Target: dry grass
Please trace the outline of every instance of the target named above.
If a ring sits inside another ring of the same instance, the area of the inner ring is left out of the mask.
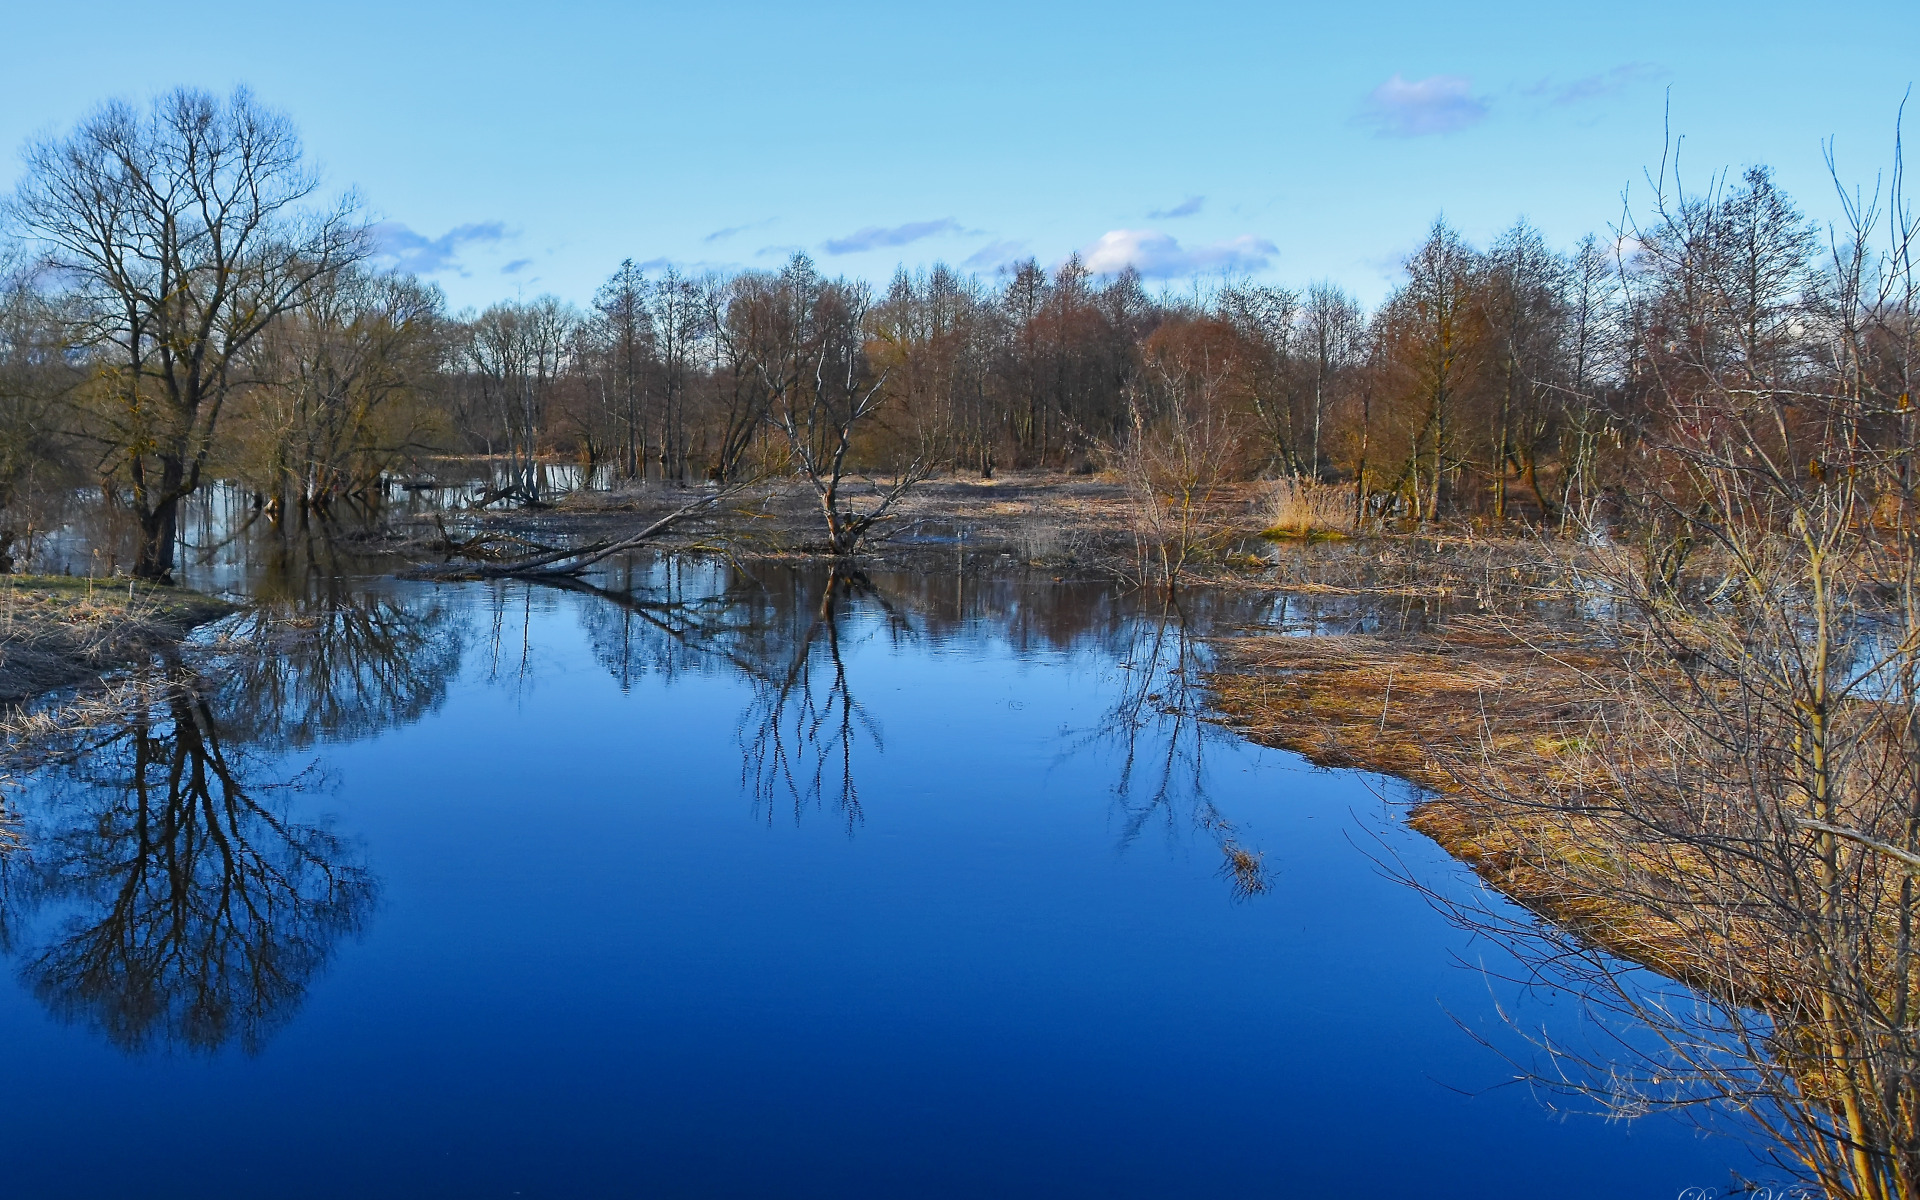
[[[1351,489],[1293,477],[1276,480],[1260,500],[1259,513],[1264,522],[1264,536],[1276,539],[1304,539],[1351,536],[1359,531],[1354,495]]]
[[[180,589],[112,580],[59,577],[0,576],[0,704],[17,704],[45,691],[86,681],[106,671],[133,663],[179,640],[196,625],[234,610],[227,602]]]
[[[1593,735],[1605,707],[1596,684],[1619,671],[1609,654],[1567,635],[1532,629],[1524,641],[1498,621],[1455,620],[1444,635],[1309,637],[1260,636],[1223,643],[1223,670],[1208,678],[1217,708],[1233,726],[1255,741],[1301,754],[1318,765],[1368,770],[1408,780],[1429,793],[1410,813],[1410,823],[1515,901],[1621,955],[1682,980],[1699,974],[1690,954],[1698,932],[1607,897],[1630,849],[1563,799],[1570,795],[1601,795],[1612,785]],[[1557,803],[1514,803],[1512,797],[1561,797]]]
[[[0,710],[0,742],[6,746],[0,756],[9,764],[37,760],[87,731],[114,725],[130,714],[166,698],[180,685],[156,673],[139,673],[94,690],[85,691],[62,702],[44,707]]]

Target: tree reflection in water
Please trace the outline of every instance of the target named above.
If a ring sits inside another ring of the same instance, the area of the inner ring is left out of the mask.
[[[1170,604],[1155,615],[1144,615],[1129,627],[1119,666],[1125,674],[1120,694],[1091,738],[1118,743],[1121,771],[1114,791],[1124,814],[1122,842],[1129,845],[1157,820],[1174,839],[1182,821],[1213,839],[1222,856],[1221,873],[1231,880],[1234,897],[1241,900],[1265,893],[1270,885],[1262,854],[1240,843],[1237,826],[1220,811],[1207,792],[1206,751],[1211,741],[1237,741],[1232,733],[1203,719],[1208,707],[1203,681],[1207,666],[1204,643],[1179,608]]]
[[[298,823],[269,801],[285,790],[314,787],[314,772],[270,784],[244,750],[226,743],[205,692],[175,683],[110,735],[99,739],[40,797],[29,825],[29,857],[11,883],[8,907],[61,912],[51,937],[23,953],[21,973],[37,997],[58,1017],[95,1026],[120,1048],[134,1052],[165,1044],[209,1052],[235,1040],[251,1054],[290,1013],[342,934],[359,931],[372,906],[376,883],[337,836],[322,827]]]
[[[586,610],[587,625],[600,661],[628,688],[639,678],[712,670],[728,670],[747,681],[753,696],[737,722],[743,785],[766,820],[789,805],[797,822],[808,809],[831,805],[853,831],[862,820],[854,760],[863,735],[876,752],[884,750],[881,728],[854,696],[844,651],[849,611],[857,601],[880,610],[890,631],[910,636],[911,625],[862,572],[846,569],[771,572],[764,581],[701,570],[691,581],[681,564],[665,563],[645,588],[620,590],[569,580],[556,585],[607,602]]]
[[[606,601],[585,610],[584,619],[600,662],[627,688],[644,678],[727,670],[747,679],[753,696],[738,722],[743,784],[766,819],[789,807],[797,821],[810,808],[832,807],[853,831],[863,819],[856,767],[861,744],[884,751],[880,723],[856,699],[845,652],[854,614],[882,618],[872,629],[902,641],[941,642],[967,627],[989,627],[1019,654],[1089,648],[1118,665],[1122,680],[1117,699],[1067,751],[1110,746],[1120,766],[1114,789],[1122,811],[1122,844],[1131,844],[1157,820],[1176,838],[1183,823],[1213,841],[1237,899],[1262,894],[1269,886],[1265,865],[1207,793],[1207,746],[1235,735],[1204,720],[1207,653],[1200,630],[1273,621],[1273,598],[1200,593],[1175,606],[1134,607],[1144,594],[1129,596],[1099,583],[1058,585],[999,574],[948,578],[916,573],[872,577],[846,568],[769,570],[760,579],[717,563],[698,566],[661,560],[629,562],[609,587],[569,581],[568,588]]]
[[[851,833],[863,819],[853,763],[859,733],[864,733],[877,753],[885,753],[880,726],[854,698],[842,646],[841,602],[857,596],[870,597],[880,605],[891,628],[908,631],[907,623],[874,589],[863,574],[836,568],[829,573],[806,631],[796,639],[783,668],[775,662],[752,677],[754,697],[739,721],[743,781],[770,823],[779,803],[790,802],[796,823],[809,807],[823,807],[829,796]]]
[[[230,630],[231,643],[221,657],[222,710],[234,735],[287,748],[301,748],[322,740],[349,741],[417,721],[439,707],[460,664],[464,638],[449,610],[433,599],[408,604],[369,594],[338,594],[313,602],[256,603]]]
[[[288,769],[276,757],[321,740],[344,740],[416,720],[441,703],[461,655],[459,629],[437,603],[411,608],[389,599],[324,589],[305,597],[272,597],[227,630],[221,642],[157,670],[114,721],[74,734],[61,754],[23,778],[24,847],[0,873],[0,928],[28,986],[53,1014],[97,1028],[124,1051],[176,1046],[209,1053],[234,1042],[251,1054],[291,1015],[343,935],[361,931],[372,909],[377,885],[350,844],[325,827],[292,816],[293,801],[326,783],[318,768]]]

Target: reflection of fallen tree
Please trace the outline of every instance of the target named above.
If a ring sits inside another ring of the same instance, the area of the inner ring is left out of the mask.
[[[204,690],[183,684],[162,688],[118,728],[91,739],[86,755],[46,779],[47,792],[36,800],[31,859],[14,865],[5,899],[9,927],[18,931],[24,910],[64,912],[51,937],[25,950],[22,975],[53,1013],[100,1028],[117,1047],[136,1051],[159,1044],[211,1051],[234,1040],[251,1053],[292,1010],[330,956],[337,937],[358,930],[371,908],[375,883],[338,838],[322,828],[298,823],[261,800],[273,790],[303,783],[262,783],[245,754],[227,745]]]

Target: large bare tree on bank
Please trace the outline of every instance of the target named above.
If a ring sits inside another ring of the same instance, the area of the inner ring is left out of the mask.
[[[179,504],[202,484],[223,405],[237,386],[241,352],[279,315],[295,307],[311,282],[367,254],[366,230],[350,197],[318,212],[302,207],[319,186],[292,123],[239,89],[226,99],[181,88],[158,99],[143,113],[125,102],[109,102],[66,136],[39,141],[26,151],[26,176],[9,207],[13,220],[41,245],[44,268],[74,295],[84,343],[93,347],[99,371],[103,477],[123,493],[141,528],[134,574],[164,581],[172,574]]]

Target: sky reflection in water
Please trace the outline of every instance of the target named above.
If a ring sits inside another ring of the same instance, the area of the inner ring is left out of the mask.
[[[1184,1195],[1665,1196],[1725,1181],[1745,1152],[1664,1120],[1627,1127],[1553,1120],[1520,1088],[1486,1092],[1504,1066],[1453,1025],[1496,1026],[1487,981],[1454,960],[1489,958],[1373,862],[1375,833],[1429,883],[1460,876],[1357,776],[1316,771],[1195,720],[1202,650],[1179,624],[1103,588],[1011,579],[832,578],[823,570],[768,569],[751,581],[724,568],[639,562],[578,589],[330,583],[253,619],[275,623],[263,651],[195,657],[203,687],[164,699],[81,761],[21,781],[32,859],[8,864],[5,918],[13,986],[0,990],[10,1194],[47,1197]],[[1188,605],[1190,626],[1273,618],[1215,595]],[[1530,1001],[1529,1015],[1571,1023],[1573,1006]]]

